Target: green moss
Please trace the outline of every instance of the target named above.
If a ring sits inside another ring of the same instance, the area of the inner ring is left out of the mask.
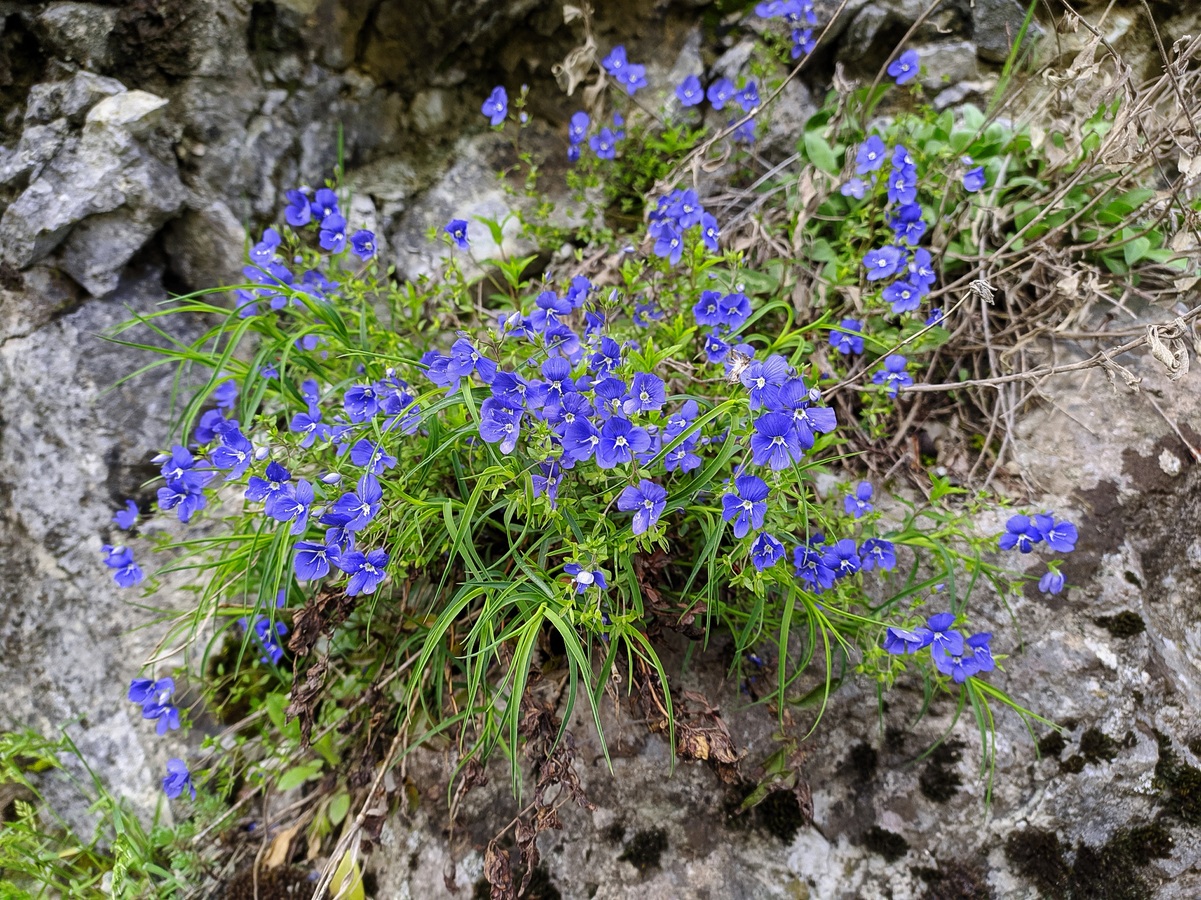
[[[927,763],[919,777],[919,788],[924,796],[937,802],[946,802],[954,796],[962,785],[962,779],[953,767],[962,757],[963,743],[955,740],[948,740],[937,747],[930,755]]]
[[[1161,802],[1168,811],[1190,825],[1201,825],[1201,771],[1183,762],[1172,748],[1170,738],[1160,732],[1156,732],[1159,756],[1154,772],[1153,787],[1161,791]]]
[[[894,862],[904,856],[910,848],[909,844],[902,836],[874,824],[863,836],[863,845],[871,852],[881,856],[888,862]]]
[[[961,862],[939,863],[938,868],[919,868],[914,870],[920,879],[927,884],[921,900],[994,900],[995,894],[987,882],[985,873],[977,867]]]
[[[1115,638],[1128,638],[1143,633],[1146,629],[1144,620],[1136,613],[1132,611],[1124,611],[1113,616],[1095,618],[1095,622],[1098,626],[1107,629]]]
[[[847,761],[847,766],[853,774],[856,781],[860,783],[870,781],[875,774],[878,763],[878,755],[876,750],[869,744],[865,742],[859,742],[851,748]]]
[[[1086,761],[1082,755],[1078,754],[1074,754],[1061,762],[1061,771],[1068,774],[1078,774],[1083,771]]]
[[[1046,757],[1059,758],[1066,747],[1066,741],[1060,732],[1057,731],[1049,733],[1040,739],[1037,745],[1040,757]]]
[[[791,843],[797,832],[807,821],[794,792],[790,790],[774,790],[755,808],[756,822],[772,835],[787,843]]]
[[[667,834],[663,828],[654,828],[639,831],[634,834],[625,848],[619,859],[630,863],[640,872],[644,873],[653,868],[659,868],[661,856],[668,848]]]
[[[1068,897],[1071,872],[1065,857],[1066,848],[1054,833],[1035,828],[1010,833],[1005,842],[1005,855],[1018,873],[1049,897]]]
[[[1118,743],[1095,727],[1091,727],[1082,734],[1079,742],[1080,752],[1087,761],[1094,764],[1104,761],[1111,761],[1116,758],[1118,751]]]
[[[1170,832],[1158,822],[1120,829],[1101,847],[1077,844],[1070,866],[1068,861],[1069,849],[1055,834],[1039,829],[1029,829],[1011,834],[1006,842],[1006,856],[1018,872],[1047,896],[1067,900],[1149,900],[1155,894],[1142,870],[1154,859],[1170,856],[1173,844]]]

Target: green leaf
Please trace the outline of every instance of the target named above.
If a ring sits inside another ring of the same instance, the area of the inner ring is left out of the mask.
[[[332,797],[329,804],[327,813],[330,823],[334,826],[339,825],[345,818],[349,810],[350,802],[350,795],[346,792],[340,792]]]
[[[300,765],[286,771],[277,779],[276,786],[281,793],[300,786],[320,774],[324,766],[324,762],[320,760],[316,760]]]
[[[1128,266],[1132,266],[1145,256],[1151,248],[1151,240],[1144,236],[1135,239],[1126,244],[1123,249],[1125,260]]]
[[[816,131],[808,131],[803,135],[807,158],[818,168],[831,174],[837,174],[840,170],[840,166],[832,148],[822,135]]]

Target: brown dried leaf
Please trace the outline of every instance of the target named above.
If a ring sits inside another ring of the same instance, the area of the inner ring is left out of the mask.
[[[329,634],[347,619],[355,606],[355,598],[348,597],[344,587],[323,586],[307,601],[304,607],[296,611],[293,622],[293,631],[288,645],[290,650],[298,656],[307,655],[322,634]]]
[[[328,668],[328,655],[320,657],[307,671],[304,683],[294,680],[289,703],[285,710],[285,721],[296,717],[300,723],[302,747],[308,747],[315,720],[316,707]]]
[[[292,842],[304,823],[299,822],[279,832],[273,839],[263,861],[263,868],[268,869],[276,868],[287,863],[289,858]]]
[[[521,864],[524,868],[524,873],[518,894],[523,897],[527,889],[534,870],[538,865],[540,858],[536,840],[540,829],[534,825],[527,824],[524,820],[519,820],[515,830],[515,835],[520,855]]]
[[[516,900],[517,894],[514,888],[509,852],[500,848],[496,841],[491,841],[486,849],[483,874],[490,886],[490,900]]]

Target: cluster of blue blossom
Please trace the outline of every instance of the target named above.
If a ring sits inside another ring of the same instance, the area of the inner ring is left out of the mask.
[[[690,189],[677,189],[658,199],[655,209],[649,214],[648,234],[654,241],[653,252],[658,256],[667,259],[672,266],[679,262],[685,249],[686,236],[694,227],[698,229],[700,242],[711,252],[717,252],[719,248],[720,227],[715,217],[704,210],[695,191]]]
[[[105,543],[101,549],[105,564],[112,572],[114,581],[122,588],[129,588],[144,581],[144,572],[135,562],[132,549],[122,545],[115,546]],[[136,525],[139,515],[139,509],[137,503],[131,499],[126,501],[125,506],[113,515],[112,520],[120,530],[129,531]]]
[[[626,89],[628,95],[632,96],[639,90],[647,86],[645,75],[645,66],[629,62],[624,45],[615,45],[601,63],[602,67],[615,82]]]
[[[721,111],[732,102],[736,103],[747,114],[762,104],[755,80],[749,81],[740,89],[728,78],[720,77],[713,81],[706,91],[697,75],[689,75],[675,88],[675,95],[684,108],[698,106],[706,97],[714,111]],[[755,123],[753,119],[749,119],[737,126],[733,135],[734,139],[746,143],[753,143],[755,139]],[[728,124],[732,126],[739,122],[737,118],[730,120]]]
[[[797,59],[813,51],[816,42],[813,37],[813,27],[817,22],[817,18],[812,0],[771,0],[756,5],[755,13],[762,18],[781,18],[789,28],[792,42],[791,57]]]
[[[238,290],[239,316],[248,317],[261,313],[260,303],[265,302],[271,310],[280,310],[288,305],[290,291],[298,291],[319,297],[326,297],[337,291],[338,285],[330,281],[320,269],[309,269],[302,273],[299,282],[282,257],[283,239],[277,228],[267,227],[258,243],[249,250],[249,263],[243,270],[245,278],[259,287]],[[295,189],[286,192],[285,222],[297,234],[307,227],[316,232],[318,247],[335,257],[348,249],[363,262],[377,254],[375,234],[363,228],[348,235],[346,218],[341,214],[336,193],[328,188],[320,188],[311,198],[305,190]]]
[[[982,632],[965,638],[962,633],[952,628],[956,617],[948,611],[929,617],[926,625],[912,630],[888,627],[883,646],[888,653],[898,655],[915,654],[928,647],[935,666],[941,673],[952,678],[955,683],[962,684],[970,677],[980,673],[994,671],[995,665],[990,645],[992,633]]]
[[[1061,553],[1069,553],[1074,550],[1078,537],[1077,527],[1066,521],[1057,521],[1050,512],[1030,516],[1019,514],[1008,518],[1005,532],[1000,536],[999,547],[1003,550],[1017,549],[1022,555],[1032,552],[1037,545],[1044,542],[1051,550]],[[1039,589],[1045,593],[1059,594],[1065,586],[1065,577],[1058,571],[1057,564],[1052,564],[1039,580]]]
[[[587,113],[581,110],[573,114],[569,123],[568,134],[569,139],[568,160],[573,163],[579,160],[582,146],[586,139],[589,146],[600,160],[612,160],[616,158],[617,144],[625,138],[624,119],[620,113],[614,113],[612,127],[603,126],[594,134],[589,137],[591,121]]]
[[[180,716],[178,708],[171,702],[175,689],[174,680],[169,677],[157,680],[141,678],[132,680],[127,695],[129,700],[141,706],[143,719],[157,720],[156,733],[161,736],[172,730],[180,728]],[[167,762],[167,774],[162,781],[164,790],[169,798],[175,799],[186,789],[190,790],[191,797],[195,799],[196,791],[185,763],[181,759],[173,758]]]
[[[245,617],[239,619],[239,625],[253,634],[256,642],[263,652],[260,662],[278,665],[283,657],[283,649],[278,640],[287,635],[289,629],[285,623],[277,622],[273,625],[267,616],[258,615],[253,618],[253,623]]]

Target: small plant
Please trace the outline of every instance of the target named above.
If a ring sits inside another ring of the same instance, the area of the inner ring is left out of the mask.
[[[796,139],[797,169],[754,174],[756,125],[785,80],[778,59],[805,61],[815,42],[810,3],[760,3],[759,15],[787,20],[789,36],[768,38],[762,81],[686,78],[658,112],[633,101],[647,78],[619,46],[600,59],[584,13],[585,51],[564,63],[570,90],[589,82],[566,134],[579,230],[552,228],[541,205],[523,223],[529,236],[608,250],[542,272],[535,257],[474,259],[484,229],[499,247],[504,223],[453,219],[435,236],[447,246],[443,278],[398,284],[379,258],[375,235],[347,221],[339,184],[289,191],[283,221],[250,247],[245,285],[181,297],[111,336],[180,367],[180,384],[200,384],[180,411],[176,443],[158,454],[157,510],[203,530],[164,533],[156,544],[168,562],[148,579],[129,548],[105,546],[117,583],[154,592],[160,573],[192,573],[197,604],[169,621],[162,644],[184,653],[179,672],[229,728],[225,741],[208,740],[195,775],[174,759],[163,783],[171,798],[301,789],[312,799],[304,822],[311,842],[341,835],[331,859],[342,860],[389,767],[422,742],[456,749],[464,792],[494,753],[508,758],[519,791],[526,757],[536,781],[535,806],[587,801],[573,779],[564,723],[577,703],[590,708],[604,747],[599,705],[605,693],[632,697],[681,755],[735,768],[738,758],[719,724],[716,712],[675,698],[664,630],[733,647],[733,669],[778,711],[816,707],[815,729],[834,688],[858,674],[881,689],[913,675],[975,717],[990,781],[996,709],[1008,706],[1028,725],[1037,718],[990,680],[1018,639],[968,628],[981,611],[996,612],[1030,580],[1052,594],[1065,588],[1054,559],[1043,573],[1016,572],[1007,553],[1071,552],[1076,528],[1046,511],[1011,515],[1000,539],[976,523],[999,502],[915,461],[916,491],[846,473],[894,459],[926,389],[968,387],[963,335],[985,328],[1015,260],[1052,241],[1124,278],[1153,280],[1171,259],[1166,224],[1140,220],[1150,198],[1097,175],[1061,189],[1048,173],[1076,171],[1103,146],[1108,105],[1081,142],[1053,166],[1029,129],[969,106],[937,113],[923,102],[914,53],[902,53],[887,70],[906,90],[884,118],[877,111],[893,89],[877,85],[834,92]],[[162,732],[185,725],[171,676],[135,677],[128,696]],[[709,203],[684,175],[729,153],[738,201]],[[519,137],[525,116],[498,86],[481,107],[491,126]],[[783,751],[752,802],[801,780]],[[538,160],[521,152],[507,182],[537,197]],[[171,336],[178,315],[213,323],[193,344]],[[507,851],[489,847],[489,881],[512,885]],[[527,871],[536,869],[535,825],[516,827]],[[1000,462],[992,428],[980,435],[979,458]],[[551,671],[568,685],[559,704],[543,699]],[[702,125],[702,103],[728,120],[716,134]],[[134,339],[135,328],[150,329],[167,349]],[[132,507],[114,517],[120,529],[137,527]]]

